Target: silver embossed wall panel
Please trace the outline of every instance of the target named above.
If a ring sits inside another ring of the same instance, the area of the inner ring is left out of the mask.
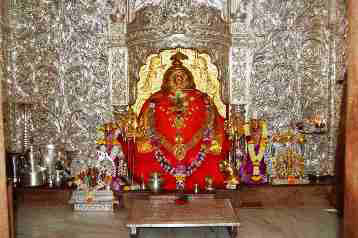
[[[109,18],[111,11],[111,5],[104,1],[71,1],[15,1],[10,5],[9,18],[11,29],[9,36],[11,40],[8,45],[10,58],[7,63],[11,89],[10,93],[14,98],[15,124],[17,139],[21,140],[24,123],[22,113],[23,103],[31,104],[31,119],[33,139],[36,145],[47,143],[51,140],[56,143],[65,144],[88,154],[93,154],[94,148],[95,128],[100,124],[111,119],[111,80],[109,72]],[[13,150],[22,150],[21,145],[14,145]]]
[[[61,10],[63,17],[63,29],[59,38],[61,41],[59,66],[60,70],[60,80],[63,84],[58,96],[55,101],[50,104],[50,108],[57,109],[58,105],[56,100],[59,100],[60,107],[63,111],[60,119],[64,126],[63,137],[70,139],[64,143],[76,144],[81,150],[90,152],[94,150],[95,130],[98,125],[111,119],[110,115],[111,109],[110,95],[111,89],[110,79],[108,71],[108,49],[109,13],[111,9],[107,6],[105,1],[65,1]]]
[[[6,38],[7,40],[6,54],[7,58],[6,65],[7,85],[10,105],[11,131],[10,140],[11,138],[11,150],[21,151],[23,148],[22,141],[24,122],[22,117],[23,107],[18,103],[29,103],[42,101],[46,104],[47,99],[57,85],[55,79],[58,72],[55,66],[56,58],[56,49],[53,32],[57,25],[56,20],[57,8],[55,4],[51,3],[46,4],[41,2],[37,4],[33,4],[29,1],[14,2],[9,0],[8,19],[7,19],[9,30]],[[42,131],[44,124],[38,123],[41,127],[32,128],[35,134]],[[35,123],[41,121],[42,114],[38,112],[39,118]],[[48,133],[41,133],[45,135]]]
[[[221,15],[225,18],[228,14],[228,7],[227,2],[229,1],[223,0],[189,0],[191,1],[183,0],[132,0],[128,0],[128,6],[130,13],[129,12],[130,18],[129,16],[130,21],[134,19],[135,13],[137,11],[142,8],[149,6],[157,6],[161,4],[165,6],[169,5],[171,3],[175,2],[179,5],[180,5],[185,2],[190,2],[191,5],[196,6],[206,6],[215,8],[220,10],[221,11]],[[116,1],[122,2],[126,2],[126,0],[118,0]]]
[[[274,0],[255,1],[241,0],[232,1],[231,9],[233,17],[231,27],[231,31],[233,35],[233,43],[231,57],[231,100],[235,103],[246,103],[249,117],[254,111],[268,120],[272,132],[287,129],[292,121],[299,121],[319,114],[328,122],[328,133],[318,136],[307,136],[305,159],[310,165],[311,172],[322,175],[334,174],[334,166],[337,128],[339,123],[339,112],[341,93],[340,87],[336,82],[342,80],[345,69],[345,51],[344,32],[346,28],[345,9],[344,1],[334,0],[330,1],[326,0],[315,1],[307,0],[288,1]]]
[[[316,114],[322,115],[328,122],[328,134],[308,139],[308,152],[305,156],[315,173],[332,174],[335,155],[337,129],[339,124],[342,87],[340,83],[343,79],[345,71],[345,41],[346,21],[344,0],[271,0],[191,1],[198,15],[184,15],[192,12],[183,9],[178,21],[165,21],[169,25],[162,25],[158,28],[150,30],[159,35],[150,36],[145,32],[135,31],[134,15],[146,6],[152,7],[167,2],[169,11],[175,4],[170,1],[119,0],[99,1],[86,0],[80,1],[65,0],[61,1],[19,1],[9,0],[8,16],[5,22],[9,30],[2,39],[6,45],[4,52],[5,65],[4,72],[4,86],[8,94],[9,128],[11,150],[21,150],[24,124],[22,114],[24,107],[23,103],[30,103],[33,112],[32,119],[34,140],[36,144],[47,143],[50,138],[89,153],[93,152],[95,127],[111,118],[111,105],[131,103],[136,95],[134,84],[140,67],[145,61],[145,56],[157,52],[160,48],[177,47],[196,47],[203,51],[208,48],[221,74],[220,78],[227,80],[227,69],[230,64],[230,91],[227,84],[223,84],[223,95],[226,101],[229,94],[231,103],[246,103],[249,116],[255,111],[269,120],[271,132],[285,129],[291,121],[301,120]],[[197,28],[205,13],[201,4],[218,9],[224,18],[230,8],[232,41],[225,27],[215,30],[215,24],[226,25],[221,18],[209,18],[208,22],[214,30],[208,36],[212,41],[203,39],[205,30]],[[131,42],[130,51],[127,51],[125,36],[127,32],[127,20],[132,24]],[[197,41],[185,34],[193,28],[201,40]],[[176,31],[158,38],[165,27]],[[139,33],[148,35],[148,39],[140,39]],[[230,59],[227,63],[227,54],[230,46]],[[150,19],[163,19],[153,15]],[[313,157],[311,151],[318,151]],[[318,154],[325,155],[318,158]],[[175,34],[179,31],[184,34]]]
[[[147,5],[158,5],[160,1],[161,0],[130,0],[130,3],[134,10],[136,10],[143,7]],[[193,0],[191,1],[195,4],[203,4],[215,7],[219,9],[221,9],[225,6],[226,2],[225,0]],[[168,2],[170,1],[168,0],[167,0]]]
[[[128,69],[127,65],[128,59],[127,47],[116,47],[111,49],[111,59],[110,68],[112,87],[112,105],[127,105],[129,101],[128,96],[129,95],[128,88],[127,75]]]
[[[333,165],[336,159],[338,160],[343,159],[336,156],[336,147],[340,146],[337,140],[337,136],[339,132],[341,110],[342,106],[343,90],[343,85],[345,84],[346,66],[347,61],[346,56],[347,48],[346,35],[348,28],[348,24],[346,14],[346,5],[344,0],[332,0],[330,8],[330,24],[331,30],[329,39],[331,46],[331,53],[330,94],[330,115],[331,119],[330,130],[329,159],[328,163],[324,164],[321,167],[329,173],[333,170]]]
[[[4,130],[4,135],[8,138],[6,139],[5,140],[5,148],[9,148],[9,142],[8,137],[10,134],[10,123],[9,125],[10,119],[10,112],[8,104],[6,100],[8,97],[7,88],[7,84],[5,80],[6,76],[6,63],[5,65],[6,57],[5,44],[6,40],[5,27],[5,20],[6,18],[4,14],[5,12],[4,10],[3,12],[4,2],[0,3],[0,87],[2,99],[2,109],[4,122],[3,126]]]

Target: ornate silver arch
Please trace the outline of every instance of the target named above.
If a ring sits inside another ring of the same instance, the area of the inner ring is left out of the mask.
[[[137,11],[135,15],[135,19],[127,25],[127,36],[128,56],[129,96],[129,104],[134,104],[137,96],[136,85],[139,79],[139,75],[140,67],[145,64],[145,60],[150,54],[158,52],[163,49],[176,48],[195,48],[201,53],[205,53],[211,56],[213,63],[218,67],[218,78],[221,83],[221,96],[224,103],[229,103],[228,63],[229,59],[229,49],[231,45],[231,38],[229,24],[222,19],[220,10],[209,6],[191,4],[191,1],[169,1],[164,5],[160,5],[156,6],[152,5],[146,6]]]

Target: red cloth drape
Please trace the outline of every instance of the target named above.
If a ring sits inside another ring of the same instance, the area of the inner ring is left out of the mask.
[[[202,164],[192,175],[186,178],[185,185],[185,190],[192,190],[195,184],[199,184],[200,189],[204,189],[205,185],[205,177],[210,175],[213,179],[213,187],[220,188],[224,186],[224,179],[219,169],[219,162],[224,159],[228,152],[229,148],[229,144],[224,132],[224,120],[217,111],[214,105],[208,102],[208,96],[197,90],[189,90],[183,100],[183,104],[185,108],[184,114],[184,127],[179,129],[185,143],[188,143],[204,124],[207,120],[208,114],[206,107],[210,106],[215,115],[215,121],[213,130],[223,138],[222,145],[222,150],[220,154],[215,154],[208,151]],[[155,103],[154,117],[156,128],[156,132],[162,135],[174,146],[178,128],[175,127],[175,121],[178,113],[173,106],[173,102],[175,95],[166,93],[160,91],[149,98],[142,108],[139,118],[139,120],[143,120],[146,115],[145,113],[151,102]],[[130,169],[136,181],[141,182],[142,177],[147,184],[149,176],[153,172],[160,172],[164,181],[163,188],[167,190],[176,190],[176,182],[175,177],[169,174],[162,169],[159,163],[155,160],[153,151],[148,153],[140,153],[134,144],[130,145],[120,140],[125,153],[128,159],[131,153],[133,161],[128,161]],[[161,151],[173,167],[179,164],[183,164],[187,166],[197,158],[202,142],[202,138],[194,147],[187,151],[184,159],[180,161],[170,152],[161,145]],[[130,148],[133,150],[130,154],[128,150]]]

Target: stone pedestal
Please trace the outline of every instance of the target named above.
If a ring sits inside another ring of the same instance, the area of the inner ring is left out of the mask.
[[[69,202],[69,203],[74,205],[73,206],[74,211],[108,211],[113,212],[114,208],[113,206],[114,200],[113,192],[111,191],[98,191],[92,192],[78,191],[74,191],[71,198]]]

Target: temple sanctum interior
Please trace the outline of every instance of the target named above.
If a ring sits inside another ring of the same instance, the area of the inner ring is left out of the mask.
[[[358,152],[358,45],[358,2],[352,0],[64,0],[2,0],[0,4],[0,129],[0,233],[3,238],[132,237],[150,238],[159,237],[306,238],[358,238],[358,160],[354,157]]]

